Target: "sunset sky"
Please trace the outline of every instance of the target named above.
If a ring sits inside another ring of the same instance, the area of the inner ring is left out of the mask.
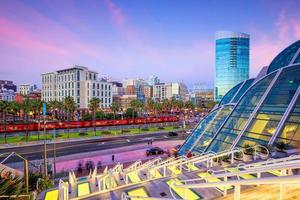
[[[99,72],[101,76],[108,76],[120,81],[127,77],[140,77],[144,78],[151,74],[159,76],[162,81],[183,81],[190,86],[194,83],[204,82],[211,86],[213,85],[214,70],[214,54],[215,42],[214,37],[215,31],[222,30],[240,31],[250,34],[250,77],[256,76],[261,67],[270,63],[271,59],[285,47],[300,38],[300,1],[276,0],[263,0],[259,1],[251,0],[236,1],[208,0],[112,0],[25,0],[21,1],[9,0],[1,0],[0,7],[0,79],[12,80],[18,84],[23,83],[36,83],[40,85],[41,80],[40,75],[41,73],[69,67],[75,64],[82,65]]]

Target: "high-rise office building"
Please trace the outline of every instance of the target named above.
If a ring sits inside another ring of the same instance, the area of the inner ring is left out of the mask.
[[[225,94],[234,86],[240,82],[245,80],[249,78],[249,41],[250,39],[248,34],[238,32],[224,31],[217,31],[216,34],[216,50],[215,71],[214,96],[216,101],[220,101]]]
[[[152,86],[159,83],[160,81],[158,77],[153,75],[151,75],[148,77],[148,81],[147,79],[148,84]]]

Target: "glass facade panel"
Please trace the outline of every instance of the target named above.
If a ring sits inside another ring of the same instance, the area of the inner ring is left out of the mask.
[[[242,87],[231,102],[234,103],[238,102],[238,101],[241,97],[252,84],[254,80],[255,79],[249,79],[247,80],[246,80]]]
[[[197,126],[191,134],[187,139],[180,149],[179,151],[179,155],[183,155],[187,153],[186,152],[190,150],[193,145],[200,136],[205,129],[208,124],[213,120],[215,116],[218,112],[219,109],[217,109],[208,114],[205,118],[201,120]]]
[[[248,79],[249,75],[249,35],[232,32],[221,33],[221,36],[216,39],[216,57],[215,66],[216,64],[215,71],[215,100],[220,101],[227,92],[233,87],[244,80]]]
[[[299,53],[294,62],[294,65],[296,63],[300,63],[300,53]]]
[[[282,51],[279,55],[275,57],[269,66],[267,74],[268,73],[270,73],[278,69],[286,66],[289,65],[289,64],[297,51],[300,47],[300,40],[299,40],[288,47]]]
[[[230,103],[232,99],[235,95],[241,86],[242,86],[243,82],[240,83],[227,92],[225,96],[224,96],[219,104],[219,106],[224,105]]]
[[[220,127],[232,110],[234,106],[228,105],[224,105],[226,106],[221,107],[214,111],[201,121],[198,126],[187,140],[182,147],[179,152],[180,155],[183,155],[190,151],[201,153],[202,153],[206,146],[208,146],[212,140],[212,139],[214,135]]]
[[[242,129],[243,130],[246,123],[249,117],[257,105],[266,90],[273,79],[277,73],[272,73],[256,83],[241,99],[240,101],[232,112],[230,116],[227,120],[224,125],[218,133],[214,140],[207,149],[212,151],[217,152],[229,149]]]
[[[277,138],[275,142],[276,143],[281,141],[289,145],[289,146],[298,147],[300,146],[300,96],[299,96],[297,101],[286,122],[282,130],[282,131]]]
[[[252,144],[256,144],[267,145],[270,139],[276,130],[280,121],[293,97],[299,85],[300,79],[300,71],[298,66],[284,69],[276,81],[265,100],[250,124],[249,128],[245,131],[238,144],[241,148],[245,143]]]
[[[207,126],[203,133],[198,140],[194,145],[192,148],[193,151],[200,153],[204,151],[205,149],[211,142],[216,133],[221,126],[223,124],[227,117],[229,115],[233,108],[233,106],[225,105],[224,107],[220,109],[214,118]]]

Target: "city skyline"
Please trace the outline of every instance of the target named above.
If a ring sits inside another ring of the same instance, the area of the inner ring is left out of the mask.
[[[250,34],[251,39],[250,48],[250,77],[256,76],[261,67],[265,65],[289,43],[300,38],[300,26],[299,15],[296,11],[300,3],[296,1],[278,1],[274,2],[266,1],[259,1],[255,4],[251,1],[234,1],[223,3],[216,1],[209,2],[191,1],[185,3],[178,1],[161,1],[157,2],[135,1],[125,2],[119,1],[106,0],[102,1],[75,2],[69,1],[32,1],[28,2],[14,1],[7,1],[0,6],[0,57],[3,65],[0,69],[0,79],[12,80],[18,84],[24,83],[41,84],[41,73],[71,66],[75,64],[82,65],[99,72],[100,76],[108,76],[120,80],[130,77],[141,77],[145,78],[153,73],[166,82],[177,81],[183,81],[189,86],[198,82],[205,82],[209,85],[213,86],[214,66],[215,31],[222,30],[242,31]],[[222,18],[222,22],[217,20]]]

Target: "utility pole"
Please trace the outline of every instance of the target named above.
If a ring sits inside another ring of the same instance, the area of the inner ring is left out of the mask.
[[[43,106],[43,110],[44,126],[44,177],[47,177],[48,173],[47,172],[47,154],[46,139],[47,141],[46,134],[46,104],[44,101]]]
[[[53,135],[54,141],[53,156],[53,176],[55,176],[56,172],[56,129],[54,129]]]

